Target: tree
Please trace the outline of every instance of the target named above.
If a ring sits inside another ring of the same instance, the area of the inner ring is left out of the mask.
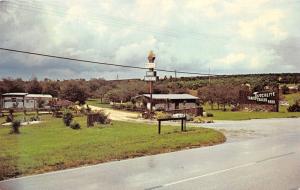
[[[41,94],[43,92],[43,88],[39,81],[38,82],[37,78],[34,78],[32,79],[28,82],[26,86],[26,90],[28,93],[35,94]]]
[[[4,92],[25,92],[25,83],[22,79],[18,78],[19,79],[4,78],[2,82],[3,85],[2,90]]]
[[[281,88],[283,94],[288,94],[289,93],[289,89],[287,85],[283,85]]]
[[[90,89],[91,92],[95,92],[96,91],[106,84],[106,81],[103,79],[92,79],[88,81],[88,85]]]
[[[105,98],[107,99],[111,102],[120,102],[122,101],[121,92],[119,89],[113,89],[109,91],[105,94]]]
[[[54,97],[58,97],[60,92],[60,86],[59,82],[55,81],[53,81],[47,80],[49,81],[45,81],[43,84],[43,93],[45,94],[49,94],[53,96]]]
[[[60,97],[73,102],[77,102],[78,101],[80,105],[84,104],[87,99],[89,95],[88,92],[88,88],[82,82],[74,80],[70,80],[63,83],[61,90],[61,94]]]
[[[103,103],[103,98],[104,98],[106,93],[110,90],[111,90],[111,87],[107,86],[103,86],[101,87],[96,91],[92,94],[94,94],[93,96],[97,98],[100,98],[100,102]]]
[[[209,103],[211,105],[211,109],[213,109],[213,105],[216,103],[217,99],[216,90],[215,85],[211,85],[203,87],[198,90],[198,96],[201,102],[202,101],[204,103]]]

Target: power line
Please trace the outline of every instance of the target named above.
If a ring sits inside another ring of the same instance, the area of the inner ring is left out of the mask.
[[[119,67],[135,69],[148,70],[148,68],[136,66],[132,66],[126,65],[117,64],[102,62],[86,60],[60,56],[53,55],[40,53],[28,51],[24,51],[15,49],[4,48],[0,47],[0,50],[12,52],[17,53],[27,54],[32,55],[46,57],[58,59],[60,59],[72,61],[90,63],[102,65]],[[211,74],[194,72],[180,71],[175,70],[159,69],[155,69],[158,71],[173,73],[176,71],[176,73],[187,74],[195,75],[210,76],[215,76],[217,75]]]

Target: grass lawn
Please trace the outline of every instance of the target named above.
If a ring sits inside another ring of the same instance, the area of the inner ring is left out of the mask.
[[[279,112],[251,112],[241,111],[233,112],[229,111],[231,107],[226,106],[227,111],[216,110],[212,110],[210,105],[206,104],[204,106],[204,110],[207,112],[211,113],[215,116],[211,118],[214,120],[240,120],[257,119],[278,118],[300,117],[300,112],[288,112],[287,110],[288,106],[280,106]],[[297,99],[300,99],[300,93],[296,93],[292,94],[284,95],[284,99],[289,102],[290,105],[294,104]],[[217,108],[216,104],[213,108]]]
[[[83,165],[92,164],[134,157],[151,154],[155,154],[177,150],[188,147],[208,146],[224,142],[226,140],[225,136],[221,133],[212,129],[200,128],[188,128],[188,132],[180,132],[180,127],[168,126],[163,126],[161,135],[157,135],[157,126],[138,123],[120,122],[114,121],[112,125],[100,126],[96,126],[92,128],[86,128],[86,117],[76,117],[75,120],[81,124],[82,129],[78,130],[74,130],[64,126],[62,119],[53,118],[48,115],[44,115],[41,119],[45,122],[35,125],[25,126],[20,128],[21,134],[17,135],[9,134],[10,127],[0,127],[0,180],[13,177],[69,168]]]
[[[300,93],[298,92],[299,93],[288,94],[284,95],[284,99],[289,102],[290,105],[294,104],[296,101],[296,100],[300,100]]]
[[[105,103],[100,103],[100,100],[98,99],[88,99],[86,102],[86,104],[99,107],[104,108],[111,108],[113,107],[109,104]]]
[[[285,118],[300,117],[300,112],[238,112],[224,111],[226,112],[219,110],[208,110],[208,112],[213,113],[214,117],[211,118],[214,120],[239,120],[258,119],[277,118]]]

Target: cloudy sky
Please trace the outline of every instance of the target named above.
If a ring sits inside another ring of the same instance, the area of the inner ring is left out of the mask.
[[[156,62],[157,67],[165,69],[208,73],[210,68],[211,73],[220,74],[285,72],[300,72],[300,0],[172,0],[66,0],[62,1],[54,0],[25,0],[0,0],[0,47],[8,48],[96,61],[143,67],[147,61],[148,50],[154,50],[157,56]],[[142,78],[146,71],[119,68],[67,61],[0,51],[0,77],[27,78],[33,77],[58,79],[77,78],[98,78],[103,77],[107,79],[125,78]],[[161,77],[167,73],[159,73]]]

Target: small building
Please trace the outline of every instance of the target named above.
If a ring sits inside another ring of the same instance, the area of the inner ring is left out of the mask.
[[[2,94],[2,98],[1,99],[2,103],[1,104],[3,109],[15,108],[16,109],[23,109],[24,107],[24,102],[25,96],[29,93],[4,93],[6,94]]]
[[[37,94],[19,93],[4,93],[6,94],[2,94],[2,96],[1,101],[2,101],[1,105],[3,109],[8,109],[12,108],[17,109],[35,109],[39,108],[48,109],[50,108],[49,103],[52,99],[52,96],[47,94]]]
[[[25,106],[23,106],[27,109],[35,109],[39,108],[50,109],[50,107],[49,103],[52,99],[52,95],[46,94],[27,94],[25,97]]]
[[[289,86],[288,89],[289,89],[289,93],[297,93],[299,91],[298,86]]]
[[[199,106],[199,98],[191,95],[189,94],[152,94],[152,107],[154,111],[168,111],[185,109],[198,108]],[[145,94],[134,97],[133,100],[137,103],[135,103],[137,107],[141,108],[145,108],[149,110],[150,110],[150,94]]]

